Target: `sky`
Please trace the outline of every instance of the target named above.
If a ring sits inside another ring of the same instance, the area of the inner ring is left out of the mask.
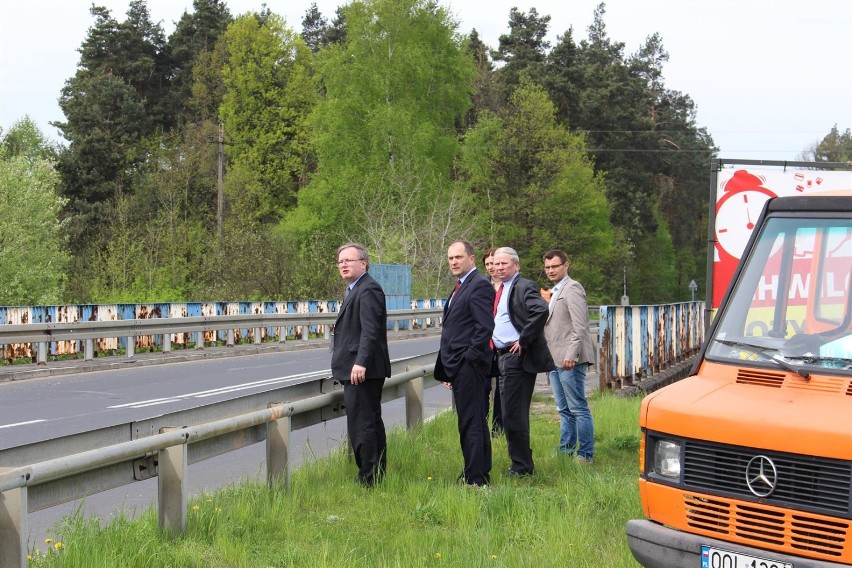
[[[819,141],[836,125],[841,132],[852,127],[852,0],[607,0],[604,20],[610,40],[624,43],[624,54],[635,54],[647,37],[658,32],[670,59],[663,68],[665,87],[690,95],[697,107],[697,126],[707,128],[724,159],[765,160],[798,160],[806,149]],[[27,114],[51,140],[66,143],[49,122],[65,120],[57,101],[65,81],[74,75],[79,58],[78,50],[94,20],[89,12],[90,2],[82,0],[4,0],[0,18],[0,126],[4,131]],[[462,35],[475,28],[486,45],[496,49],[500,35],[507,33],[511,7],[527,12],[534,7],[540,15],[551,15],[549,42],[572,27],[576,43],[585,38],[599,0],[439,0],[455,17]],[[192,0],[147,0],[151,20],[161,22],[168,37],[184,10],[192,11]],[[297,31],[312,0],[265,0],[266,5]],[[263,0],[225,0],[233,16],[262,9]],[[118,21],[124,20],[129,0],[100,0],[97,4],[107,7]],[[342,0],[315,0],[320,12],[330,21]]]

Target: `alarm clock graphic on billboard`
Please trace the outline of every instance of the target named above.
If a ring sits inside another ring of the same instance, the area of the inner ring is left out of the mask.
[[[766,201],[777,195],[772,191],[764,186],[766,177],[750,173],[745,170],[737,170],[734,174],[723,186],[723,194],[716,203],[716,239],[720,248],[731,257],[739,260]]]

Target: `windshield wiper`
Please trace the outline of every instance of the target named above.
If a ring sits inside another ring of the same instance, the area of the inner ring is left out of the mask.
[[[788,356],[787,359],[800,359],[806,364],[820,366],[830,368],[847,368],[852,366],[852,359],[841,357],[826,356],[828,357],[809,355],[803,355],[799,356]]]
[[[724,345],[733,347],[744,348],[773,362],[787,371],[795,373],[808,380],[811,374],[807,371],[793,366],[777,353],[777,349],[773,349],[747,343],[743,342],[715,338],[714,341],[718,342]]]

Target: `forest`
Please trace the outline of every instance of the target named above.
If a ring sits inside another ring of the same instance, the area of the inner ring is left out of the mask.
[[[507,31],[495,46],[484,45],[476,30],[461,30],[450,11],[434,0],[354,0],[325,16],[312,4],[297,29],[266,7],[234,17],[223,0],[195,0],[168,36],[151,18],[145,0],[133,0],[122,20],[96,4],[91,7],[92,24],[79,49],[79,65],[58,95],[65,121],[55,124],[66,142],[52,142],[25,116],[0,135],[0,305],[322,299],[338,297],[342,288],[335,264],[336,246],[352,240],[366,244],[373,262],[411,264],[414,298],[443,297],[449,289],[445,250],[458,237],[472,241],[478,249],[509,245],[520,252],[522,274],[545,284],[540,257],[551,247],[568,252],[572,276],[584,284],[591,304],[616,303],[626,289],[633,303],[659,303],[690,299],[689,281],[705,282],[710,163],[718,152],[708,131],[696,123],[696,105],[688,94],[666,88],[663,71],[668,55],[659,34],[650,33],[635,54],[607,34],[605,3],[598,4],[585,34],[569,28],[548,42],[550,17],[535,10],[509,12]],[[852,134],[834,129],[805,153],[810,161],[852,160]]]

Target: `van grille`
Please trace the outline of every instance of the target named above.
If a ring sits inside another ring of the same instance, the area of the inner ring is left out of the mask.
[[[697,532],[767,549],[780,550],[793,550],[813,556],[820,555],[827,559],[835,559],[843,555],[846,543],[850,541],[850,523],[816,518],[797,512],[776,510],[757,504],[742,505],[722,498],[707,498],[685,493],[683,503],[687,525]]]
[[[850,496],[852,488],[852,462],[732,446],[687,440],[684,446],[684,483],[687,488],[740,497],[752,501],[758,499],[748,487],[746,471],[749,461],[758,454],[769,457],[777,467],[777,486],[771,495],[760,500],[764,503],[779,506],[790,506],[805,510],[850,518]]]

